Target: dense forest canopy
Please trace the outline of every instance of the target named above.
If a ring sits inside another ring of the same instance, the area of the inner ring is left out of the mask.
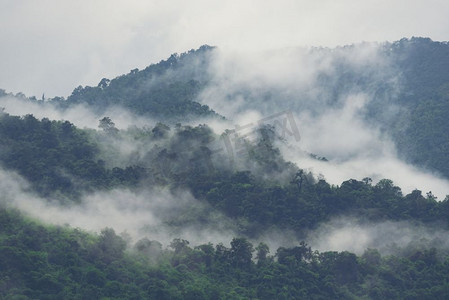
[[[381,256],[377,250],[367,249],[360,257],[348,252],[315,252],[304,243],[292,248],[269,249],[265,243],[254,245],[244,238],[234,238],[229,246],[204,244],[193,247],[186,240],[174,239],[168,248],[163,248],[159,242],[143,238],[126,251],[127,243],[113,229],[107,228],[97,235],[91,235],[76,229],[42,225],[23,216],[17,211],[0,208],[0,233],[2,237],[0,247],[1,285],[0,294],[6,299],[154,299],[354,299],[362,298],[375,299],[393,298],[398,299],[444,299],[447,295],[448,258],[434,248],[430,249],[407,248],[401,256]]]
[[[143,70],[134,69],[128,74],[120,76],[111,80],[103,78],[96,87],[77,87],[67,99],[55,98],[50,100],[63,108],[82,103],[89,105],[92,109],[101,112],[110,106],[121,106],[137,114],[141,114],[151,117],[161,119],[165,118],[185,121],[191,118],[217,115],[206,105],[202,105],[194,100],[207,81],[207,77],[203,74],[210,58],[210,53],[215,48],[205,45],[196,50],[192,50],[181,55],[173,54],[168,59],[149,66]]]
[[[320,114],[324,107],[343,107],[350,96],[363,94],[370,99],[360,113],[364,119],[391,136],[401,157],[411,163],[439,173],[448,178],[449,174],[447,123],[445,116],[447,112],[449,49],[449,44],[445,42],[435,42],[427,38],[414,38],[379,44],[369,43],[352,45],[333,49],[325,48],[300,49],[292,52],[270,53],[257,59],[247,61],[247,66],[237,67],[233,61],[223,57],[219,49],[206,45],[182,54],[173,54],[169,58],[142,70],[134,69],[127,74],[111,79],[103,78],[96,87],[77,87],[67,99],[58,97],[48,100],[64,110],[83,103],[100,115],[113,107],[122,107],[136,114],[145,116],[167,123],[192,121],[196,118],[222,117],[215,112],[231,119],[240,112],[250,109],[266,115],[285,110],[292,110],[298,114],[309,111],[313,114]],[[273,68],[283,68],[288,70],[278,78]],[[238,109],[229,111],[229,106]],[[2,90],[2,95],[8,94]]]
[[[449,88],[449,44],[413,37],[392,43],[354,45],[332,49],[308,49],[302,58],[313,70],[313,75],[298,79],[289,77],[303,71],[274,80],[272,75],[259,74],[255,81],[252,68],[227,70],[218,48],[206,46],[169,58],[140,71],[136,69],[112,80],[102,79],[97,87],[77,87],[68,98],[38,99],[20,94],[14,96],[0,89],[0,139],[0,298],[11,299],[410,299],[445,299],[449,293],[447,280],[449,259],[449,196],[437,197],[431,191],[415,189],[405,191],[389,178],[347,178],[336,185],[302,164],[310,161],[332,166],[339,156],[328,158],[291,145],[307,139],[307,126],[298,130],[294,117],[303,121],[305,112],[310,120],[333,119],[331,114],[319,115],[324,108],[344,113],[355,94],[368,101],[356,102],[350,117],[358,121],[354,126],[370,126],[394,140],[400,157],[418,167],[424,167],[449,177],[449,141],[447,121]],[[99,117],[96,129],[78,126],[69,121],[26,114],[10,114],[11,104],[66,111],[81,105]],[[106,113],[112,106],[150,120],[146,126],[118,127]],[[245,121],[226,129],[231,119]],[[288,150],[300,158],[289,162]],[[336,118],[348,118],[343,113]]]

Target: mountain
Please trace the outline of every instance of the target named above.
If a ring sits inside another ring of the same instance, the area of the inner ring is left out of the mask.
[[[398,117],[396,126],[389,130],[395,138],[398,149],[405,157],[413,163],[439,172],[449,178],[449,134],[447,128],[449,128],[449,121],[446,116],[449,112],[449,42],[434,42],[427,38],[413,38],[409,40],[404,39],[391,44],[392,55],[398,68],[402,73],[404,80],[401,92],[396,101],[400,105],[406,108],[406,112]]]
[[[0,295],[5,299],[209,299],[355,299],[359,298],[374,299],[425,299],[430,298],[443,299],[448,295],[446,279],[448,275],[447,261],[438,257],[441,253],[434,249],[426,250],[409,248],[402,256],[381,256],[377,250],[369,249],[360,257],[348,252],[323,252],[313,251],[304,243],[292,248],[279,248],[274,256],[270,254],[268,246],[262,243],[255,247],[245,239],[239,238],[232,239],[230,246],[206,244],[190,247],[188,241],[180,239],[173,240],[169,249],[163,249],[161,244],[153,240],[143,239],[128,251],[126,241],[109,228],[102,230],[100,234],[94,235],[75,229],[47,226],[27,218],[15,210],[6,210],[0,207],[0,273],[1,283]],[[256,252],[255,262],[251,259]]]
[[[325,178],[302,165],[311,160],[325,166],[335,165],[344,158],[360,164],[360,157],[333,143],[321,148],[330,156],[329,160],[294,147],[288,139],[324,142],[333,136],[318,137],[333,126],[341,144],[364,143],[358,134],[347,143],[345,130],[355,127],[393,139],[401,156],[413,163],[448,175],[449,137],[446,133],[449,89],[449,45],[423,38],[411,38],[392,43],[352,45],[333,49],[319,48],[272,53],[239,61],[207,45],[111,80],[103,78],[97,87],[78,87],[67,99],[59,98],[43,101],[0,91],[0,100],[5,99],[16,105],[34,104],[49,107],[48,117],[38,118],[30,114],[12,115],[7,108],[0,110],[0,297],[7,299],[390,299],[445,299],[449,293],[447,281],[449,254],[449,197],[442,199],[416,189],[406,193],[390,179],[348,178],[338,184],[330,184]],[[51,120],[52,112],[68,111],[80,104],[86,107],[100,119],[98,128],[81,128],[66,120]],[[140,117],[160,121],[140,127],[117,128],[112,119],[104,114],[112,107],[124,109]],[[235,122],[245,116],[233,129],[221,115]],[[361,153],[372,151],[370,142],[361,146]],[[294,125],[295,116],[301,123],[300,131]],[[287,157],[299,157],[294,164]]]
[[[207,105],[202,105],[194,100],[203,87],[207,82],[206,69],[210,59],[210,52],[215,48],[205,45],[196,50],[192,50],[181,55],[173,54],[166,60],[153,64],[142,70],[134,69],[128,74],[120,76],[111,80],[104,77],[96,87],[77,87],[67,99],[57,97],[51,100],[63,109],[74,105],[81,104],[87,105],[98,113],[104,112],[109,107],[118,106],[127,109],[136,114],[150,117],[160,120],[170,120],[181,121],[189,118],[208,117],[218,117]]]
[[[410,163],[438,173],[449,179],[449,137],[446,129],[449,124],[445,117],[449,111],[448,86],[449,44],[445,42],[435,42],[427,38],[414,38],[388,43],[369,43],[352,45],[333,49],[319,48],[289,52],[272,53],[262,57],[261,62],[243,61],[241,69],[232,67],[235,62],[221,59],[218,49],[206,45],[179,55],[174,53],[169,58],[140,71],[136,69],[125,75],[110,79],[103,78],[96,87],[77,87],[67,99],[57,97],[49,101],[64,109],[80,104],[86,105],[100,115],[112,107],[122,107],[134,113],[167,123],[173,123],[204,117],[231,117],[247,110],[254,110],[266,116],[276,111],[290,110],[297,114],[309,113],[319,115],[326,110],[345,106],[349,98],[361,94],[370,99],[359,112],[366,121],[379,128],[394,140],[399,156]],[[274,68],[286,69],[283,63],[292,66],[278,79],[275,72],[271,75],[260,74],[257,70],[263,62],[270,59],[274,60],[274,65],[268,65],[268,71]],[[226,107],[236,107],[235,111],[227,112]],[[230,65],[229,70],[222,71],[223,65]],[[316,153],[327,157],[329,153]]]
[[[439,202],[430,192],[425,197],[418,189],[406,195],[390,180],[384,179],[373,185],[369,178],[360,180],[350,179],[342,182],[340,186],[332,186],[323,179],[318,179],[298,166],[285,160],[276,145],[279,141],[272,127],[262,127],[252,142],[243,140],[247,153],[236,157],[233,163],[226,152],[213,153],[214,142],[221,139],[207,125],[189,126],[176,125],[174,129],[161,123],[152,128],[120,130],[109,127],[101,131],[83,130],[68,122],[39,120],[30,115],[20,117],[1,114],[0,119],[0,136],[2,140],[0,162],[6,170],[17,173],[27,180],[30,185],[26,190],[16,189],[19,194],[24,192],[38,195],[37,201],[61,203],[68,206],[86,203],[97,194],[115,190],[125,189],[137,195],[156,193],[157,189],[164,188],[176,197],[177,193],[187,191],[199,202],[184,209],[181,204],[169,204],[182,207],[179,213],[170,213],[164,221],[175,231],[185,226],[197,225],[212,226],[218,217],[215,212],[223,215],[236,225],[228,228],[246,237],[259,238],[269,229],[293,230],[295,238],[304,239],[309,230],[314,230],[321,224],[341,215],[353,214],[362,220],[373,222],[396,221],[413,221],[428,226],[437,223],[444,228],[449,227],[447,205],[449,198]],[[123,153],[121,149],[132,145],[131,151]]]
[[[30,183],[33,190],[43,197],[51,198],[55,197],[68,203],[78,199],[83,192],[96,190],[108,187],[125,186],[136,186],[144,176],[145,172],[141,167],[131,166],[120,168],[106,169],[102,160],[98,158],[99,148],[98,144],[92,142],[88,132],[79,129],[67,121],[51,121],[45,118],[40,121],[31,115],[21,117],[0,113],[0,138],[2,142],[0,146],[0,162],[3,168],[16,171]]]

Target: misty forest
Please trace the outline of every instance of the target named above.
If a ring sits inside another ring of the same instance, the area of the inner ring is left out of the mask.
[[[0,90],[0,299],[403,299],[449,299],[449,66],[449,43],[423,38],[405,38],[396,42],[364,43],[332,48],[292,48],[255,54],[231,53],[206,45],[112,79],[100,78],[97,86],[77,86],[69,97],[32,96]]]

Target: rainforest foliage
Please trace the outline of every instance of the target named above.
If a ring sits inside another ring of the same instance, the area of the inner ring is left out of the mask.
[[[206,69],[212,47],[205,45],[197,49],[179,55],[174,53],[168,59],[152,65],[142,70],[134,69],[128,74],[112,79],[103,78],[96,87],[82,86],[75,88],[72,94],[66,99],[58,97],[52,99],[52,102],[64,108],[83,103],[98,112],[103,112],[109,107],[118,106],[128,109],[134,113],[159,119],[185,120],[195,117],[218,116],[207,106],[194,101],[206,83]]]
[[[0,296],[4,299],[203,299],[404,299],[445,299],[449,292],[449,286],[446,279],[449,275],[449,256],[440,254],[436,249],[409,249],[403,256],[381,256],[377,250],[367,249],[360,257],[348,252],[315,252],[304,243],[292,248],[279,248],[272,254],[266,244],[253,245],[244,238],[233,238],[229,246],[206,244],[190,247],[187,240],[174,239],[168,248],[163,248],[159,242],[143,239],[126,249],[127,242],[108,227],[96,236],[76,229],[44,225],[23,216],[16,210],[0,208]]]
[[[95,191],[124,187],[136,190],[164,185],[173,191],[184,189],[191,191],[194,197],[209,204],[226,215],[237,220],[244,220],[241,230],[242,235],[253,236],[272,226],[295,230],[298,234],[338,215],[354,215],[368,221],[411,220],[427,223],[441,222],[446,227],[449,215],[449,199],[436,199],[429,190],[424,196],[418,189],[406,195],[389,179],[383,179],[373,186],[369,177],[361,181],[353,179],[345,181],[339,186],[332,186],[322,179],[318,180],[295,165],[284,160],[274,144],[275,135],[271,127],[261,127],[257,142],[246,143],[245,151],[235,158],[234,165],[230,161],[229,154],[224,151],[213,154],[211,142],[220,140],[206,124],[194,127],[178,125],[174,128],[159,123],[153,128],[132,128],[125,131],[115,130],[101,122],[102,130],[96,131],[78,129],[70,123],[36,119],[31,114],[22,118],[3,114],[0,118],[0,134],[3,141],[0,161],[5,168],[17,172],[31,183],[31,187],[42,197],[58,199],[64,203],[80,200],[81,195]],[[139,146],[128,155],[123,155],[111,145],[129,142]]]
[[[325,99],[322,105],[333,106],[341,105],[342,96],[354,93],[365,93],[374,98],[364,108],[363,117],[392,136],[400,155],[412,163],[438,172],[449,178],[449,144],[448,133],[449,119],[445,117],[449,112],[449,44],[445,42],[435,42],[428,38],[412,38],[379,45],[379,60],[388,62],[384,69],[376,63],[359,68],[351,59],[344,58],[345,54],[352,58],[351,52],[358,46],[353,45],[335,49],[343,54],[335,60],[333,72],[323,72],[317,74],[317,85]],[[156,120],[174,123],[200,117],[221,117],[198,99],[202,92],[213,84],[213,76],[210,71],[215,48],[205,45],[198,49],[180,54],[173,54],[167,59],[151,65],[142,70],[134,69],[127,74],[111,79],[103,78],[97,86],[77,87],[67,99],[56,97],[49,100],[64,110],[79,104],[85,105],[99,113],[104,113],[108,108],[121,107],[141,116],[149,116]],[[297,99],[306,99],[313,104],[316,99],[310,98],[310,92],[295,91],[294,98],[278,99],[283,90],[267,90],[256,98],[251,98],[254,91],[248,90],[243,84],[241,89],[235,91],[227,97],[236,97],[243,95],[248,98],[247,102],[265,108],[267,100],[275,101],[283,109],[295,109],[299,111],[305,108]],[[312,53],[320,52],[322,57],[332,57],[333,49],[312,49]],[[319,106],[312,109],[320,112],[323,108]],[[313,97],[318,96],[313,92]]]
[[[111,80],[105,78],[95,87],[77,87],[67,99],[55,98],[47,101],[63,110],[79,104],[84,105],[103,116],[109,108],[119,106],[139,115],[161,121],[152,126],[119,130],[108,116],[100,117],[97,130],[78,128],[68,121],[54,121],[47,118],[39,119],[30,114],[23,116],[10,115],[0,108],[0,168],[12,178],[22,178],[19,192],[34,200],[68,209],[88,204],[95,193],[123,190],[139,193],[162,189],[174,195],[185,191],[215,215],[206,217],[193,205],[178,213],[174,211],[164,225],[174,230],[195,224],[207,228],[224,216],[232,222],[235,235],[228,243],[191,245],[188,240],[176,238],[167,246],[149,236],[133,242],[125,233],[116,234],[113,228],[106,228],[97,234],[68,226],[49,225],[33,219],[16,209],[8,193],[0,195],[0,299],[448,299],[449,251],[445,240],[437,239],[416,241],[405,246],[392,244],[390,253],[384,254],[375,249],[367,249],[358,255],[345,251],[317,252],[303,241],[292,247],[269,248],[263,241],[265,232],[288,232],[294,240],[303,240],[322,225],[339,218],[349,218],[363,224],[402,222],[431,231],[449,231],[449,197],[438,199],[429,191],[414,190],[406,195],[388,178],[373,183],[370,178],[346,180],[339,185],[333,185],[284,159],[278,146],[285,142],[271,125],[259,126],[251,139],[226,131],[219,136],[208,125],[182,125],[197,117],[221,117],[196,99],[212,80],[207,72],[214,48],[205,45],[198,50],[171,57],[140,71],[136,70]],[[401,155],[409,161],[449,176],[449,137],[447,132],[449,107],[449,44],[418,38],[383,44],[383,55],[390,57],[402,81],[398,91],[386,86],[377,86],[373,92],[380,101],[369,103],[363,117],[370,121],[382,123],[381,129],[395,138]],[[371,86],[371,74],[347,69],[343,63],[338,70],[335,97],[351,89],[354,81],[362,88]],[[382,113],[398,107],[393,119],[384,119]],[[325,75],[318,78],[323,86],[332,84]],[[327,162],[315,154],[301,153],[307,156]],[[11,96],[0,89],[0,97]],[[25,100],[40,103],[44,102],[31,98]]]
[[[143,168],[132,166],[123,169],[119,168],[106,169],[103,161],[96,158],[99,151],[98,146],[89,139],[88,132],[78,129],[67,121],[51,121],[45,118],[41,120],[36,119],[33,115],[27,115],[23,117],[13,116],[4,113],[0,115],[0,161],[3,167],[16,171],[31,183],[34,190],[43,197],[60,197],[71,196],[72,200],[80,196],[79,192],[123,185],[128,186],[136,186],[144,172]]]
[[[361,256],[346,252],[316,252],[303,243],[293,248],[269,249],[266,244],[252,245],[246,238],[256,238],[266,230],[276,228],[293,230],[300,239],[305,232],[334,217],[351,215],[367,222],[409,220],[423,225],[447,228],[449,217],[449,199],[439,202],[429,193],[425,196],[418,190],[404,196],[391,180],[385,179],[373,186],[369,177],[361,181],[351,179],[335,187],[322,180],[316,180],[296,166],[283,160],[278,149],[273,146],[273,128],[263,127],[256,142],[246,144],[247,153],[240,158],[244,170],[228,164],[228,169],[219,163],[227,157],[215,157],[208,147],[213,139],[219,139],[205,124],[195,127],[178,125],[174,128],[159,123],[154,128],[117,130],[110,119],[100,120],[100,131],[78,129],[70,123],[36,119],[32,116],[16,117],[4,113],[0,118],[2,141],[1,162],[5,168],[17,172],[29,181],[33,190],[43,197],[50,195],[66,204],[70,201],[81,201],[79,196],[97,190],[124,187],[136,190],[153,186],[167,186],[170,190],[187,189],[198,199],[236,221],[241,236],[230,241],[230,246],[207,244],[190,247],[187,240],[175,239],[166,249],[157,241],[146,238],[128,246],[126,240],[107,227],[98,236],[68,227],[49,226],[29,219],[15,209],[1,207],[0,225],[0,296],[6,299],[287,299],[309,298],[314,299],[386,298],[409,299],[444,298],[449,289],[445,279],[448,274],[448,253],[443,249],[431,247],[408,247],[394,256],[381,256],[377,250],[369,249]],[[115,148],[102,149],[100,144],[115,141],[125,142],[129,140],[142,145],[143,152],[137,151],[114,166],[102,160],[117,155]],[[188,226],[188,218],[183,221],[179,226]],[[201,219],[192,209],[192,218]],[[135,165],[125,166],[131,160]],[[270,174],[268,178],[258,174]]]
[[[413,163],[438,171],[446,177],[449,177],[449,137],[447,128],[449,127],[449,118],[446,117],[449,112],[449,42],[434,42],[427,38],[413,38],[409,40],[404,39],[392,44],[395,60],[403,76],[401,92],[397,100],[397,104],[407,109],[398,117],[396,125],[391,127],[390,131],[395,137],[398,150]]]

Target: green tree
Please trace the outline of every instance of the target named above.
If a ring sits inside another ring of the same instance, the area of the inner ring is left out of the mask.
[[[105,117],[100,120],[99,121],[99,125],[98,127],[108,134],[117,134],[119,130],[115,127],[115,123],[108,117]]]
[[[247,268],[251,266],[252,262],[252,253],[254,252],[254,248],[252,244],[247,240],[244,238],[233,238],[231,242],[230,256],[231,262],[236,266]]]

